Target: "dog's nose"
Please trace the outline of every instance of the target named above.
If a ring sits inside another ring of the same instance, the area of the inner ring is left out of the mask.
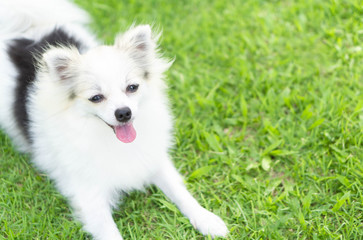
[[[131,119],[132,113],[130,108],[129,107],[125,107],[123,108],[117,109],[115,112],[115,116],[118,121],[121,122],[126,122]]]

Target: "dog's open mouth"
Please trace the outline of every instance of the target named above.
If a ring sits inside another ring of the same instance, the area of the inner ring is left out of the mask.
[[[134,141],[136,137],[136,132],[131,121],[127,123],[122,125],[112,127],[115,133],[117,138],[122,142],[126,143],[130,143]]]
[[[128,122],[121,125],[113,126],[104,121],[102,118],[96,115],[102,121],[111,128],[112,128],[117,137],[121,142],[125,143],[129,143],[133,142],[136,138],[136,132],[133,126],[133,122],[131,121]]]

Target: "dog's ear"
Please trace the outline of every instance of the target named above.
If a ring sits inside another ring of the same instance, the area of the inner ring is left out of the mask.
[[[80,54],[76,48],[56,47],[58,48],[52,48],[46,51],[43,55],[43,60],[48,71],[52,76],[58,80],[65,81],[69,79],[74,77],[77,73],[75,67],[78,66],[78,62],[80,58]]]
[[[147,55],[152,55],[155,51],[156,46],[157,36],[153,36],[151,28],[149,25],[140,25],[135,27],[131,28],[123,34],[118,36],[115,41],[115,47],[120,49],[129,51],[132,57],[140,59],[149,56]]]
[[[144,79],[161,79],[163,74],[171,65],[173,61],[168,61],[162,58],[161,54],[159,54],[158,47],[157,43],[160,36],[160,32],[152,32],[150,25],[139,25],[131,28],[123,34],[118,36],[115,41],[115,47],[120,50],[124,51],[139,64],[144,71]]]

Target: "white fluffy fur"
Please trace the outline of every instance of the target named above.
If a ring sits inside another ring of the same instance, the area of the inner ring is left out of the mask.
[[[12,1],[0,0],[0,27],[1,31],[0,40],[0,125],[10,136],[20,150],[31,152],[33,161],[38,168],[45,172],[53,179],[61,193],[66,196],[86,230],[92,234],[95,239],[114,240],[122,238],[112,218],[111,211],[117,200],[119,192],[140,189],[149,184],[155,184],[176,204],[181,211],[201,233],[213,236],[225,236],[228,231],[222,220],[217,216],[201,207],[186,189],[180,176],[167,155],[172,142],[172,118],[169,111],[167,99],[164,92],[163,73],[170,65],[158,56],[156,48],[156,41],[149,26],[137,26],[116,38],[114,46],[100,46],[83,26],[87,21],[88,17],[84,12],[68,2],[60,1]],[[39,38],[55,26],[64,26],[67,31],[83,41],[91,50],[79,53],[76,49],[64,47],[51,48],[44,53],[27,106],[30,112],[32,144],[28,143],[14,121],[13,108],[17,72],[6,54],[6,41],[18,37]],[[132,110],[133,121],[137,136],[134,142],[126,144],[119,141],[109,126],[117,124],[114,114],[115,110],[127,106]],[[100,92],[107,98],[100,103],[92,103],[87,98]],[[139,84],[138,92],[126,95],[125,90],[128,84]],[[70,91],[74,91],[75,97],[69,98]],[[143,79],[146,70],[148,79]]]

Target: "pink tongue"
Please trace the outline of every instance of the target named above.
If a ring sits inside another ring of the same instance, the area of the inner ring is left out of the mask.
[[[132,124],[133,123],[128,123],[130,124],[121,125],[123,126],[118,126],[114,128],[116,133],[117,138],[121,141],[125,143],[130,143],[134,141],[136,137],[136,132]]]

